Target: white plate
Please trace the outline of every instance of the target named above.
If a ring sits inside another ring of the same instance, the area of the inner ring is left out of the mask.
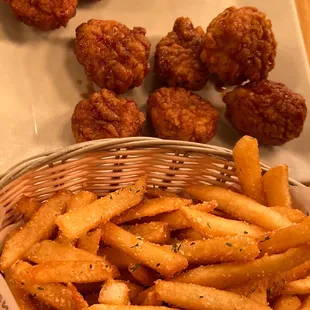
[[[114,19],[124,23],[130,27],[141,26],[147,29],[147,34],[154,47],[161,37],[171,30],[174,20],[180,16],[187,16],[193,19],[194,24],[206,27],[213,18],[227,7],[234,5],[236,6],[253,5],[266,12],[271,19],[278,43],[278,52],[275,69],[271,73],[271,78],[284,83],[293,90],[302,94],[310,101],[310,85],[309,70],[296,11],[293,0],[141,0],[81,0],[76,17],[71,20],[67,28],[46,33],[30,28],[15,20],[7,5],[0,1],[0,83],[1,90],[0,117],[0,172],[4,171],[16,162],[38,153],[74,143],[70,125],[71,115],[76,104],[81,98],[81,94],[87,92],[87,82],[83,69],[78,63],[73,52],[72,47],[76,26],[92,18],[105,19]],[[261,147],[262,159],[268,165],[283,163],[289,164],[292,177],[302,181],[310,181],[310,117],[309,115],[302,135],[298,138],[282,147]],[[210,143],[231,148],[240,136],[232,130],[222,115],[217,135]],[[143,86],[125,95],[135,99],[144,110],[149,91],[155,88],[150,74]],[[224,112],[224,107],[220,95],[209,82],[201,94]]]

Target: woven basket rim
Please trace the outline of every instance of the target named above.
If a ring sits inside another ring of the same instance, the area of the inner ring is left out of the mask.
[[[52,162],[66,160],[76,156],[103,149],[117,149],[137,147],[140,148],[148,148],[152,147],[183,150],[194,152],[208,153],[216,156],[220,156],[232,159],[232,150],[218,146],[193,142],[188,142],[177,140],[167,140],[158,138],[146,137],[132,137],[126,138],[103,139],[74,144],[43,152],[25,159],[12,166],[0,175],[0,189],[15,179],[31,170],[33,170],[48,164]],[[306,187],[302,183],[290,178],[290,183],[297,186]],[[262,163],[261,166],[265,172],[270,167]]]

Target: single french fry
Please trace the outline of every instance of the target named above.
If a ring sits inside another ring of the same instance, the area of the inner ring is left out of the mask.
[[[259,238],[258,239],[258,245],[262,255],[266,253],[271,254],[275,254],[282,253],[291,248],[301,246],[306,243],[310,242],[310,217],[307,217],[302,223],[294,224],[288,227],[267,233]]]
[[[170,239],[170,230],[168,224],[163,222],[150,222],[148,223],[138,224],[130,226],[124,226],[123,228],[133,234],[137,236],[139,236],[145,240],[153,243],[162,244],[166,244]]]
[[[160,273],[162,275],[166,277],[170,277],[186,268],[188,264],[187,260],[182,256],[165,250],[149,242],[144,241],[140,238],[135,236],[112,223],[108,222],[102,226],[103,233],[102,236],[102,240],[107,244],[120,250],[140,263],[145,265]]]
[[[31,218],[37,211],[40,207],[40,203],[39,203],[33,198],[28,197],[24,195],[19,199],[19,200],[14,207],[14,209],[20,213],[23,217],[23,218],[26,222],[30,220]]]
[[[248,237],[232,237],[228,238],[222,238],[202,240],[192,241],[185,241],[176,243],[171,246],[165,246],[172,251],[180,254],[186,258],[190,264],[209,264],[223,262],[246,261],[255,259],[259,255],[259,251],[256,241]]]
[[[269,207],[279,206],[282,207],[292,207],[291,197],[289,191],[288,168],[285,164],[280,166],[272,167],[264,174],[263,179],[263,184],[264,190],[266,194],[267,199],[267,203]]]
[[[97,228],[96,230],[89,232],[79,238],[77,242],[77,248],[81,249],[93,254],[97,254],[99,248],[102,232],[101,228]]]
[[[68,203],[67,209],[67,213],[81,208],[95,201],[97,198],[96,194],[86,191],[81,191],[73,196]],[[69,244],[74,245],[76,241],[76,238],[70,238],[64,235],[62,231],[59,231],[56,239],[54,240],[60,243]]]
[[[72,295],[72,297],[76,306],[76,309],[79,310],[83,310],[87,308],[88,306],[88,304],[81,294],[80,294],[75,286],[71,283],[67,283],[67,288],[71,291]]]
[[[98,252],[98,256],[102,256],[106,258],[110,263],[114,265],[118,268],[123,269],[121,268],[125,268],[127,269],[131,264],[135,264],[138,262],[120,250],[116,248],[106,247],[101,247]]]
[[[65,210],[68,202],[72,196],[71,192],[67,191],[63,191],[56,194],[40,207],[33,217],[17,232],[8,239],[4,246],[0,260],[0,270],[3,271],[12,266],[17,260],[21,258],[32,245],[42,240],[50,237],[56,227],[55,223],[56,217],[66,211]]]
[[[159,189],[160,188],[147,188],[146,194],[145,194],[147,198],[155,198],[172,197],[177,197],[179,196],[175,193]]]
[[[255,224],[267,230],[273,230],[283,228],[291,225],[292,223],[286,218],[277,212],[260,204],[253,200],[245,196],[217,186],[199,185],[187,187],[185,190],[192,198],[203,201],[216,200],[218,204],[218,208],[225,212],[245,221],[252,224]]]
[[[13,270],[9,269],[5,272],[5,279],[10,289],[10,290],[14,297],[17,303],[20,310],[33,310],[34,308],[34,304],[30,294],[23,289],[18,286],[12,275],[12,271]]]
[[[281,292],[282,294],[287,295],[305,295],[310,294],[310,277],[308,277],[306,278],[290,282],[285,284]]]
[[[281,296],[273,303],[272,308],[274,310],[299,310],[302,304],[300,300],[297,296]]]
[[[78,249],[72,246],[58,243],[54,241],[49,240],[45,240],[34,245],[26,252],[25,257],[26,259],[35,263],[39,264],[56,261],[101,261],[106,264],[110,265],[109,261],[104,258],[90,253],[81,249]]]
[[[191,200],[177,197],[165,197],[161,198],[157,198],[143,201],[135,207],[128,210],[119,216],[113,219],[112,222],[116,224],[121,224],[127,222],[145,217],[150,217],[166,212],[170,212],[178,209],[183,206],[187,206],[187,205],[191,204]]]
[[[141,304],[141,306],[162,306],[163,304],[161,300],[159,300],[156,292],[155,289],[153,289],[146,293],[146,295],[144,299]]]
[[[222,310],[226,309],[245,310],[266,310],[270,309],[269,307],[254,301],[246,297],[229,292],[216,289],[188,283],[182,283],[161,281],[157,281],[155,288],[158,298],[163,301],[179,308],[203,310],[204,309],[211,309]]]
[[[109,279],[103,286],[99,294],[99,300],[98,298],[99,303],[103,304],[116,305],[126,305],[130,304],[129,293],[129,289],[127,285],[124,282],[111,279]]]
[[[202,266],[185,272],[176,277],[172,281],[178,282],[191,283],[206,286],[214,287],[220,289],[224,289],[242,284],[250,280],[258,279],[264,277],[273,278],[279,273],[292,269],[302,264],[306,261],[310,259],[310,246],[305,246],[291,249],[284,253],[270,256],[265,256],[257,260],[241,263],[228,263],[216,265]]]
[[[159,220],[168,224],[170,229],[174,230],[178,230],[190,227],[189,223],[188,222],[181,211],[180,210],[176,210],[168,213],[164,213],[160,215]],[[211,201],[209,202],[204,202],[200,204],[192,206],[191,205],[191,209],[198,210],[204,212],[210,212],[214,210],[217,206],[216,202],[215,201]]]
[[[156,280],[160,279],[159,278],[158,274],[154,271],[153,270],[139,264],[130,264],[128,268],[129,271],[136,280],[139,283],[144,286],[152,286]]]
[[[136,298],[133,299],[132,304],[134,305],[138,305],[138,306],[142,305],[145,300],[147,297],[149,293],[154,292],[155,292],[155,286],[151,286],[153,287],[150,287],[146,289],[145,289],[139,293],[136,297]]]
[[[242,285],[228,289],[228,291],[235,293],[239,295],[242,295],[258,303],[260,303],[266,306],[268,306],[267,295],[267,289],[269,281],[269,279],[267,278],[261,278],[263,279],[252,280]]]
[[[263,187],[262,178],[262,174],[259,157],[259,152],[257,139],[253,138],[249,136],[243,136],[235,145],[233,149],[233,156],[236,168],[236,172],[241,186],[244,194],[249,197],[266,206],[266,198],[265,193]]]
[[[306,215],[300,210],[291,208],[283,207],[279,207],[275,206],[277,207],[271,207],[269,208],[277,212],[284,216],[293,223],[299,223],[303,221],[306,217]]]
[[[113,305],[95,304],[97,305],[93,305],[87,309],[92,310],[165,310],[170,309],[177,310],[177,309],[165,307],[163,306],[140,306],[122,305]]]
[[[309,310],[310,308],[310,295],[307,295],[304,299],[300,308],[297,309],[299,310]]]
[[[130,302],[132,302],[143,290],[144,292],[144,287],[137,284],[129,281],[119,280],[121,282],[125,283],[127,286],[129,290],[129,293],[128,291]]]
[[[72,239],[79,237],[91,229],[95,228],[99,225],[107,222],[112,218],[139,203],[143,198],[146,186],[146,177],[141,177],[134,185],[128,186],[122,189],[112,193],[85,206],[67,213],[57,218],[56,223],[65,236]]]
[[[205,237],[204,237],[192,228],[188,228],[186,229],[180,230],[177,235],[177,239],[182,241],[183,240],[188,240],[192,241],[199,240],[205,240]]]
[[[182,207],[180,210],[191,226],[195,230],[201,235],[206,238],[222,237],[242,235],[241,236],[248,235],[246,236],[256,237],[260,236],[266,232],[263,229],[255,225],[251,225],[245,222],[230,220],[219,217],[203,212],[186,207]]]
[[[43,284],[44,283],[36,284],[32,284],[24,281],[22,276],[24,272],[31,268],[31,265],[27,263],[22,261],[17,261],[11,268],[12,276],[13,278],[19,286],[21,288],[36,298],[44,302],[48,305],[60,310],[76,310],[75,302],[73,298],[72,293],[65,285],[57,283]]]
[[[34,283],[64,283],[68,282],[83,283],[89,283],[102,281],[119,276],[117,268],[113,266],[111,267],[102,261],[54,261],[50,262],[39,264],[28,269],[22,275],[25,282]]]

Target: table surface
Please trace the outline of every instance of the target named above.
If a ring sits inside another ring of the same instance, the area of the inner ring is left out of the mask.
[[[295,0],[299,16],[299,18],[304,38],[304,40],[307,51],[309,62],[310,64],[310,1],[308,0]]]

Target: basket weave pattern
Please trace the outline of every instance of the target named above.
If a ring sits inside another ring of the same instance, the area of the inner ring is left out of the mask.
[[[223,148],[201,144],[139,137],[140,138],[132,138],[101,140],[83,143],[64,148],[54,152],[42,154],[31,158],[13,167],[0,177],[0,204],[5,210],[5,217],[1,229],[19,220],[19,216],[12,208],[22,194],[36,198],[39,202],[47,199],[57,191],[64,189],[68,189],[74,192],[84,189],[95,192],[99,196],[104,196],[109,192],[123,187],[135,181],[140,175],[148,175],[148,186],[154,186],[173,191],[177,191],[186,186],[199,183],[218,185],[224,187],[228,187],[234,184],[238,184],[233,161],[231,151]],[[290,180],[292,184],[302,186],[298,182]],[[262,165],[263,169],[268,167]]]

